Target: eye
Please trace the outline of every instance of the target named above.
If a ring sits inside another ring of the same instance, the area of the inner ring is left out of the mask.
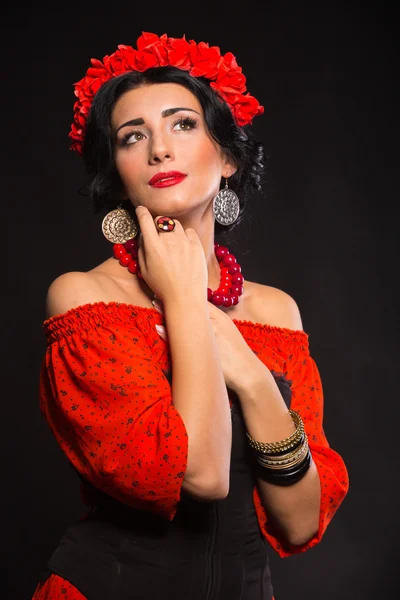
[[[182,130],[182,131],[194,129],[196,127],[197,123],[195,119],[190,117],[183,117],[174,123],[174,130],[178,125],[178,130]]]
[[[119,144],[123,146],[136,144],[139,141],[144,140],[145,136],[142,132],[138,131],[131,131],[124,135],[124,137],[120,140]]]

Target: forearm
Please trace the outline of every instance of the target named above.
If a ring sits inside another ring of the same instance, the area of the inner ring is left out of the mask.
[[[319,477],[315,464],[311,460],[311,465],[304,477],[299,481],[289,486],[281,486],[270,483],[258,477],[257,483],[261,499],[270,521],[276,530],[292,544],[299,545],[305,542],[313,536],[318,529],[321,491]],[[267,443],[280,441],[293,433],[295,429],[292,419],[273,377],[267,368],[261,365],[249,379],[239,392],[239,396],[247,430],[252,438],[261,442]]]
[[[185,303],[179,302],[164,303],[164,311],[169,340],[172,364],[172,393],[173,403],[181,416],[186,428],[189,440],[188,463],[184,483],[185,490],[196,495],[204,493],[207,497],[212,497],[214,488],[217,496],[224,496],[228,492],[231,444],[231,423],[229,401],[217,347],[206,301],[202,302],[185,299]]]

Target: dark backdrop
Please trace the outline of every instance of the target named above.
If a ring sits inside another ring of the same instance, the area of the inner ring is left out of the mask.
[[[320,369],[325,391],[325,431],[332,446],[344,457],[350,474],[351,489],[319,545],[307,553],[283,560],[270,552],[277,600],[300,598],[315,600],[396,598],[400,588],[395,572],[399,531],[398,498],[392,491],[398,471],[397,373],[398,341],[396,302],[398,215],[398,108],[395,16],[381,3],[367,7],[326,2],[313,6],[295,2],[240,3],[236,9],[227,4],[194,4],[113,2],[104,7],[94,2],[65,2],[4,9],[2,26],[3,68],[2,114],[3,184],[2,210],[6,257],[3,290],[3,377],[2,426],[3,508],[1,582],[9,600],[29,600],[40,572],[66,526],[82,513],[77,481],[40,416],[37,397],[38,375],[45,347],[41,324],[47,287],[56,276],[68,270],[88,270],[110,255],[110,247],[101,234],[99,216],[93,216],[87,200],[78,194],[83,174],[79,158],[68,149],[73,97],[72,83],[83,76],[90,58],[113,52],[118,43],[134,44],[142,30],[207,42],[235,54],[247,77],[248,89],[265,105],[265,114],[254,121],[254,134],[264,141],[269,159],[264,192],[252,198],[248,220],[229,235],[230,245],[242,264],[246,278],[285,289],[299,304],[312,353]]]

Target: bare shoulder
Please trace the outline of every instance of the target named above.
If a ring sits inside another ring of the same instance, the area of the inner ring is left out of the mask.
[[[152,307],[151,300],[141,286],[137,278],[132,276],[127,269],[118,268],[119,264],[112,258],[105,261],[96,267],[86,272],[75,271],[67,272],[57,277],[50,285],[47,291],[46,302],[46,318],[63,314],[69,310],[84,305],[99,302],[109,303],[116,302],[148,307]]]
[[[293,297],[284,291],[275,287],[253,282],[247,282],[249,289],[249,309],[252,316],[252,320],[257,322],[294,330],[302,330],[303,328],[299,307]]]
[[[97,281],[87,272],[72,271],[60,275],[52,281],[47,291],[46,298],[46,319],[64,313],[68,310],[87,303],[96,302],[99,297]]]

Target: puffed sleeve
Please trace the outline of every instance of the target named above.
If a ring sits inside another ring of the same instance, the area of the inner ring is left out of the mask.
[[[172,401],[170,383],[154,357],[142,333],[132,325],[109,322],[98,312],[90,323],[81,310],[67,313],[68,321],[56,317],[47,322],[49,341],[40,371],[39,395],[40,409],[63,452],[79,474],[91,484],[119,501],[132,507],[155,513],[171,521],[176,512],[187,464],[188,438],[184,424]]]
[[[254,501],[261,530],[265,538],[282,558],[305,551],[313,547],[320,542],[327,527],[348,492],[349,482],[347,469],[341,456],[329,446],[323,427],[323,392],[320,375],[314,359],[309,355],[308,336],[304,334],[295,336],[295,341],[291,346],[286,362],[286,371],[285,376],[292,391],[291,408],[300,413],[303,419],[313,460],[318,470],[321,486],[321,498],[319,524],[319,529],[315,536],[306,543],[298,546],[289,545],[276,537],[269,527],[268,519],[256,487],[254,491]]]

